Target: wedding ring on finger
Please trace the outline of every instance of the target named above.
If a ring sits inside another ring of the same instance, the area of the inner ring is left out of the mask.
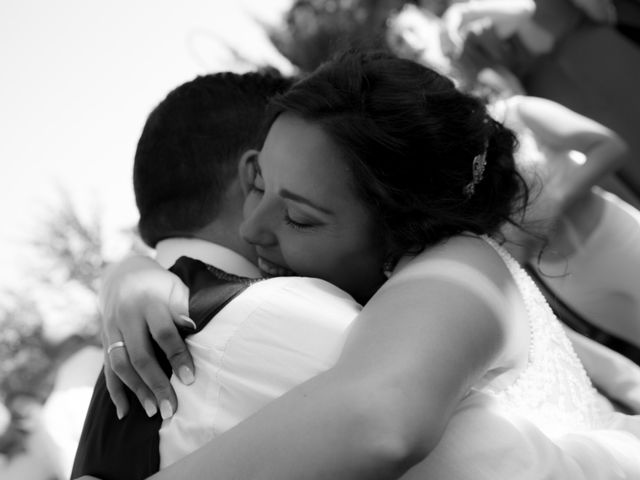
[[[125,348],[125,345],[123,341],[116,341],[118,342],[114,342],[108,345],[107,350],[107,355],[110,355],[113,350],[117,348]]]

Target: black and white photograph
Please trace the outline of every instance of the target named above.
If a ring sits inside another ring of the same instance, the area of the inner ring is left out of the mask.
[[[0,248],[0,479],[5,480],[338,480],[640,480],[640,129],[640,0],[137,0],[112,2],[8,0],[0,4],[0,109],[1,213],[5,219]]]

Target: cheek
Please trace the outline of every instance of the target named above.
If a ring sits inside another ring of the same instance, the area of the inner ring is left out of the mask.
[[[293,232],[285,228],[278,232],[278,243],[283,260],[287,267],[299,275],[320,278],[341,287],[341,279],[344,273],[353,269],[346,263],[354,258],[354,254],[349,245],[346,245],[342,239],[333,235],[319,234],[309,232],[303,233]]]
[[[326,239],[325,237],[312,234],[306,234],[302,235],[296,232],[292,233],[284,228],[279,237],[279,244],[283,258],[290,269],[296,272],[300,275],[321,278],[330,281],[330,278],[336,269],[335,265],[339,263],[338,256],[341,254],[336,249],[337,245]]]

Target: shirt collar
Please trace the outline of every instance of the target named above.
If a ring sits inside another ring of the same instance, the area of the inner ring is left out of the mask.
[[[205,240],[194,238],[171,238],[160,241],[156,246],[156,261],[165,268],[171,267],[180,256],[187,256],[203,262],[233,275],[249,278],[261,278],[260,270],[244,257],[230,249],[214,243]]]

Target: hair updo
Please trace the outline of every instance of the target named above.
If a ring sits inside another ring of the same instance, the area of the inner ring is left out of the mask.
[[[518,210],[525,206],[516,199],[527,196],[526,185],[516,170],[513,155],[517,140],[513,132],[491,118],[481,100],[458,90],[450,79],[413,61],[401,59],[384,52],[359,52],[349,51],[328,62],[273,101],[271,121],[283,112],[290,112],[320,126],[343,151],[352,171],[356,190],[379,221],[381,236],[388,250],[389,259],[394,261],[407,252],[415,253],[448,237],[464,232],[492,234]],[[474,157],[485,155],[486,165],[481,177],[476,176],[473,195],[465,195],[465,187],[474,181],[473,167]]]

